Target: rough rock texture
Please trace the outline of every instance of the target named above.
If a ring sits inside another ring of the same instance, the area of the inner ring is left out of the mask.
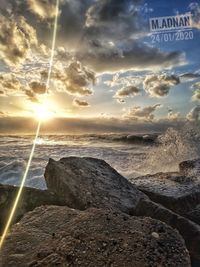
[[[200,179],[199,164],[200,160],[196,160],[192,161],[186,161],[179,164],[180,172],[174,173],[159,173],[152,175],[148,175],[141,177],[131,179],[131,182],[139,189],[147,195],[154,201],[160,203],[166,207],[180,214],[185,214],[190,211],[197,206],[200,202]]]
[[[91,158],[68,157],[57,161],[50,159],[45,172],[45,177],[48,188],[56,193],[66,205],[74,208],[83,210],[89,207],[108,208],[114,210],[119,210],[131,215],[144,216],[155,218],[168,224],[177,229],[182,235],[185,241],[193,262],[197,262],[200,267],[200,254],[199,250],[200,246],[200,227],[194,223],[157,204],[152,202],[133,185],[102,160]],[[173,190],[173,185],[170,189]]]
[[[67,207],[49,206],[44,206],[35,209],[34,211],[27,213],[21,221],[13,227],[11,232],[4,244],[0,260],[0,267],[46,267],[44,266],[52,267],[59,266],[64,267],[69,266],[94,267],[151,267],[187,267],[191,266],[189,256],[182,237],[174,230],[165,224],[150,218],[141,218],[130,216],[120,213],[103,210],[91,209],[84,211],[73,210]]]
[[[200,205],[197,205],[194,209],[186,214],[185,215],[185,216],[196,223],[200,225]]]
[[[61,203],[55,194],[56,193],[50,192],[47,190],[40,190],[32,188],[25,187],[22,192],[22,195],[13,220],[13,223],[17,222],[27,211],[31,211],[32,210],[36,207],[43,205],[50,205],[54,204],[56,205],[60,205]],[[19,188],[14,186],[8,185],[1,185],[0,183],[0,235],[9,215],[12,206]]]
[[[150,217],[161,221],[164,222],[172,227],[177,229],[184,239],[187,247],[190,253],[192,264],[193,267],[199,267],[200,265],[200,226],[191,221],[186,218],[181,216],[166,208],[154,202],[146,200],[141,200],[143,201],[140,201],[135,211],[135,215],[138,216],[148,216]]]
[[[182,174],[192,176],[198,176],[200,179],[200,159],[196,159],[194,160],[190,160],[181,162],[179,165],[179,169]]]
[[[131,214],[138,203],[143,198],[147,197],[135,187],[108,164],[105,161],[93,158],[67,157],[69,158],[63,158],[58,161],[50,159],[45,171],[45,178],[48,188],[56,193],[67,206],[78,209],[83,210],[89,207],[107,207],[120,210],[126,213]]]

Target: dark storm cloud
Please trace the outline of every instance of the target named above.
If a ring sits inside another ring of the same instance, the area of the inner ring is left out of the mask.
[[[144,44],[133,42],[131,49],[119,49],[115,47],[106,46],[99,48],[93,50],[89,52],[85,51],[86,52],[77,52],[78,59],[98,72],[115,72],[121,70],[145,70],[157,68],[171,68],[172,66],[179,65],[183,64],[184,60],[183,55],[179,52],[163,52],[156,48],[150,47]]]
[[[144,28],[144,21],[141,15],[140,4],[144,1],[128,0],[123,0],[119,1],[113,0],[98,0],[88,8],[86,15],[86,34],[90,35],[94,37],[95,32],[99,36],[103,35],[103,38],[106,38],[114,40],[121,40],[125,37],[127,39],[134,34],[141,33]]]
[[[148,70],[154,68],[170,68],[173,66],[184,64],[184,57],[179,51],[165,52],[161,51],[157,48],[153,48],[144,44],[141,38],[145,35],[147,30],[142,9],[143,1],[135,0],[123,0],[119,1],[109,0],[75,0],[71,1],[65,0],[60,1],[60,12],[57,39],[57,46],[64,47],[58,54],[59,59],[66,63],[71,58],[70,54],[87,66],[98,72],[114,72],[120,70],[137,69]],[[52,0],[38,0],[34,1],[30,0],[24,1],[19,0],[17,1],[10,0],[9,3],[12,7],[12,11],[18,16],[23,15],[31,26],[37,31],[39,42],[50,46],[52,38],[52,25],[54,13]]]

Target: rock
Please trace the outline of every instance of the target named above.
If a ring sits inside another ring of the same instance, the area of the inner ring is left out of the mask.
[[[54,191],[57,195],[67,206],[78,209],[83,210],[89,207],[108,208],[117,209],[126,213],[131,214],[141,199],[147,197],[135,187],[108,164],[104,161],[99,159],[91,158],[67,157],[69,158],[63,158],[58,161],[51,159],[49,161],[45,171],[45,179],[49,190]]]
[[[0,260],[0,267],[25,267],[29,266],[40,267],[68,266],[95,267],[111,266],[116,267],[167,267],[171,266],[182,267],[187,267],[191,266],[188,252],[186,248],[183,240],[179,233],[160,221],[154,220],[150,218],[139,218],[108,210],[94,209],[89,209],[85,211],[74,210],[67,207],[49,206],[42,206],[26,214],[20,222],[13,227],[2,248]],[[157,238],[151,235],[158,232]]]
[[[193,267],[199,267],[200,265],[200,226],[185,218],[160,205],[149,200],[141,200],[138,205],[135,211],[135,215],[138,216],[148,216],[155,219],[162,221],[169,225],[173,228],[177,229],[184,239],[186,244],[186,246],[190,253],[192,264]]]
[[[179,168],[180,172],[184,175],[195,176],[199,176],[200,179],[200,159],[195,159],[197,160],[190,160],[182,162],[179,164]]]
[[[132,184],[119,174],[105,162],[106,161],[90,158],[69,157],[56,161],[50,159],[45,172],[45,177],[48,188],[56,193],[58,197],[61,197],[61,202],[72,208],[83,210],[89,207],[106,208],[121,211],[130,215],[143,216],[148,216],[157,219],[166,223],[179,231],[185,240],[188,249],[191,255],[192,260],[198,262],[200,267],[200,255],[199,251],[200,243],[200,230],[199,226],[169,210],[149,200],[147,196],[142,193]],[[169,189],[169,194],[174,190],[172,185]],[[145,183],[148,179],[144,179]]]
[[[185,176],[181,173],[172,173],[159,173],[152,175],[148,175],[131,179],[131,181],[136,187],[147,195],[148,195],[150,199],[180,214],[184,214],[192,210],[196,205],[200,204],[200,178],[193,176]]]
[[[189,212],[185,214],[185,216],[196,223],[200,225],[200,205],[197,205],[194,209]]]
[[[43,205],[51,205],[55,204],[56,205],[60,205],[62,204],[54,193],[47,190],[40,190],[32,188],[25,187],[22,192],[22,194],[16,211],[15,216],[12,222],[13,223],[17,222],[27,211],[31,211],[32,210],[36,207]],[[1,185],[0,183],[0,235],[2,231],[9,215],[11,208],[12,207],[18,191],[20,187],[17,187],[9,185]]]

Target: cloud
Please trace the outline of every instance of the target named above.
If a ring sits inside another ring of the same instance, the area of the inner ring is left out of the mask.
[[[192,26],[195,28],[200,29],[200,5],[196,2],[192,2],[189,6],[189,8],[192,13]]]
[[[176,85],[180,83],[180,78],[174,75],[150,75],[146,77],[143,83],[144,88],[147,93],[152,97],[163,97],[168,95],[171,88]]]
[[[41,133],[53,134],[58,133],[76,134],[91,133],[106,133],[117,132],[115,133],[124,132],[122,133],[133,132],[136,128],[137,131],[142,133],[147,132],[160,132],[165,130],[169,127],[176,127],[184,122],[176,122],[167,120],[162,122],[157,120],[149,122],[150,121],[137,121],[130,119],[124,119],[110,117],[106,117],[82,118],[70,118],[57,118],[45,123],[45,127],[42,126]],[[35,134],[36,121],[32,118],[26,117],[14,117],[8,116],[6,117],[2,117],[0,121],[0,132],[3,133],[15,134],[18,133],[28,133]]]
[[[152,121],[154,118],[154,114],[153,114],[161,105],[159,104],[157,104],[152,106],[142,107],[138,106],[131,108],[127,114],[125,114],[125,117],[130,119],[137,120],[141,120]]]
[[[37,15],[42,19],[51,19],[55,17],[56,15],[56,7],[55,0],[27,0],[27,3],[31,12]]]
[[[80,61],[89,66],[93,69],[98,72],[115,72],[124,70],[148,70],[164,68],[165,69],[184,64],[185,62],[184,55],[178,51],[170,52],[162,52],[159,48],[151,47],[141,42],[131,41],[131,44],[127,46],[126,45],[119,48],[115,45],[113,46],[110,44],[100,44],[99,47],[89,47],[84,51],[77,52],[76,56]]]
[[[200,82],[198,82],[194,84],[190,87],[193,89],[200,90]]]
[[[25,89],[24,91],[26,95],[28,98],[28,100],[32,101],[30,102],[38,103],[39,101],[39,99],[38,99],[36,94],[31,90]]]
[[[55,88],[59,91],[66,92],[71,95],[79,96],[85,96],[90,95],[94,92],[91,88],[91,86],[95,84],[96,80],[96,76],[94,72],[88,68],[82,65],[81,62],[77,61],[71,61],[67,66],[63,66],[63,64],[58,64],[53,67],[51,75],[51,81],[53,84],[54,88]],[[40,72],[41,78],[42,80],[46,80],[48,75],[48,71],[46,69],[42,69]]]
[[[66,92],[71,95],[81,96],[85,96],[90,95],[93,93],[92,89],[88,87],[90,87],[90,85],[94,85],[96,79],[95,77],[95,73],[88,68],[84,67],[80,62],[76,61],[74,61],[69,64],[64,70],[63,76],[60,80],[62,83]]]
[[[21,63],[26,59],[31,48],[32,47],[36,46],[38,42],[35,29],[27,23],[25,18],[23,16],[17,17],[6,17],[2,15],[0,15],[0,57],[4,62],[5,63],[10,66],[15,65]]]
[[[20,82],[14,74],[10,73],[2,73],[4,74],[0,74],[0,90],[2,93],[3,94],[9,95],[10,94],[16,94],[21,88],[21,84]]]
[[[94,32],[96,32],[97,36],[103,33],[105,38],[122,40],[125,36],[127,38],[134,34],[140,33],[145,30],[146,26],[145,22],[141,14],[141,9],[140,9],[142,1],[136,0],[123,0],[119,1],[113,0],[96,0],[88,9],[86,13],[86,21],[85,25],[86,25],[87,34],[93,35]]]
[[[147,8],[142,0],[123,0],[119,1],[111,0],[76,0],[72,1],[64,0],[61,3],[59,22],[59,33],[57,36],[57,44],[61,47],[59,52],[55,53],[55,57],[65,63],[73,57],[96,72],[114,72],[124,70],[139,70],[166,69],[185,64],[185,57],[183,53],[178,51],[165,52],[155,47],[149,46],[145,43],[143,37],[148,35],[148,22],[143,18]],[[40,43],[44,43],[50,47],[52,36],[52,28],[48,20],[48,24],[44,19],[52,18],[55,14],[54,10],[55,1],[51,0],[28,0],[24,1],[17,1],[17,10],[19,14],[23,14],[29,23],[37,30]],[[40,18],[44,18],[39,23],[30,12],[37,14]]]
[[[191,121],[198,121],[200,118],[200,106],[197,106],[193,108],[187,115],[187,119]]]
[[[192,95],[192,100],[195,101],[200,101],[200,82],[198,82],[194,84],[190,87],[195,90],[194,93],[193,97]]]
[[[190,80],[188,81],[193,80],[200,78],[200,74],[198,73],[185,73],[181,75],[180,74],[180,78],[184,80]]]
[[[138,87],[141,83],[143,81],[143,77],[142,75],[134,76],[133,75],[129,76],[124,76],[124,74],[121,78],[120,75],[123,72],[118,72],[114,74],[111,80],[108,80],[104,82],[107,86],[112,87],[110,88],[117,86],[122,86],[127,87],[132,85],[133,86]]]
[[[176,112],[175,114],[172,110],[169,110],[168,115],[168,119],[171,121],[176,121],[180,120],[181,116],[180,112]]]
[[[89,107],[90,106],[88,102],[84,100],[74,99],[73,101],[73,105],[79,107]]]
[[[28,85],[29,89],[24,89],[24,91],[26,95],[27,97],[28,95],[28,100],[32,101],[30,102],[34,102],[38,103],[39,101],[38,95],[42,95],[46,93],[48,93],[46,85],[47,84],[42,82],[36,81],[30,81]]]
[[[116,99],[119,104],[125,104],[126,103],[124,99],[120,98],[118,98]]]
[[[4,117],[5,115],[6,114],[2,111],[0,111],[0,117]]]
[[[47,91],[46,85],[47,84],[43,83],[37,81],[33,81],[29,83],[29,86],[33,93],[38,94],[45,94]]]
[[[193,97],[192,95],[192,100],[195,101],[200,101],[200,90],[196,90],[194,93]]]
[[[125,98],[125,97],[138,95],[140,91],[140,89],[133,85],[129,85],[129,86],[124,87],[118,90],[115,95],[114,98]]]

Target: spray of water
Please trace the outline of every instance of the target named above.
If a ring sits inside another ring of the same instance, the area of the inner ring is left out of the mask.
[[[145,172],[148,173],[165,172],[174,171],[178,171],[178,166],[181,161],[194,159],[200,157],[200,129],[199,124],[195,123],[189,123],[188,121],[185,125],[178,129],[174,128],[170,128],[163,134],[158,137],[158,145],[151,149],[144,163]]]

